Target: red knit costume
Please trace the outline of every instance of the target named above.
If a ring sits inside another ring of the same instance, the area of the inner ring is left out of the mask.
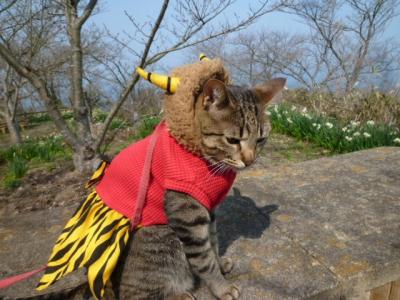
[[[233,184],[236,174],[232,169],[221,173],[213,172],[212,167],[206,160],[193,154],[185,149],[169,134],[166,124],[162,122],[159,129],[159,134],[153,155],[150,180],[140,225],[145,226],[168,223],[164,208],[164,196],[166,189],[186,193],[198,201],[210,211],[223,200]],[[138,187],[150,138],[148,137],[127,147],[116,156],[106,170],[103,178],[96,188],[97,193],[108,206],[129,218],[133,217],[135,206],[135,200],[138,193]]]

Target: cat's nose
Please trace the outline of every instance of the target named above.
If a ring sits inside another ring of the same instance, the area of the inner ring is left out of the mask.
[[[254,151],[248,150],[243,150],[241,154],[243,163],[247,166],[251,165],[254,161],[255,159],[255,155]]]

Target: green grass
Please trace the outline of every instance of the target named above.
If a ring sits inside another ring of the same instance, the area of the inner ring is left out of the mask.
[[[59,136],[50,136],[52,137],[29,139],[20,145],[10,147],[0,151],[0,163],[7,163],[7,170],[4,178],[3,183],[6,188],[14,188],[19,186],[21,178],[25,175],[29,168],[30,163],[36,164],[38,163],[51,162],[60,157],[67,158],[71,155],[70,154],[64,144],[63,139]]]
[[[28,116],[28,120],[27,120],[30,125],[33,126],[50,121],[51,121],[51,118],[48,113],[35,113],[37,114],[32,114]],[[62,112],[62,115],[65,120],[68,120],[73,119],[73,111],[71,111],[67,110]]]
[[[382,146],[400,146],[400,137],[399,130],[395,127],[384,124],[376,124],[372,120],[362,124],[358,122],[353,121],[349,124],[343,124],[337,120],[332,118],[328,118],[321,115],[311,114],[304,110],[301,111],[294,106],[290,106],[285,104],[281,104],[270,108],[268,111],[273,130],[276,132],[290,135],[296,137],[297,139],[310,141],[324,148],[336,153],[343,153]]]
[[[128,126],[128,122],[122,118],[115,116],[111,122],[110,127],[110,129],[122,129],[127,127]],[[93,123],[104,123],[108,115],[108,113],[98,109],[96,109],[93,113],[92,119]]]
[[[144,116],[138,128],[136,136],[137,139],[142,139],[152,133],[156,125],[161,122],[162,116],[158,115],[147,115],[149,116]]]

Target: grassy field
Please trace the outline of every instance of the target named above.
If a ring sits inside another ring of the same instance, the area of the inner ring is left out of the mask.
[[[267,111],[274,131],[280,133],[292,136],[299,140],[308,141],[327,149],[334,153],[346,153],[375,147],[388,146],[400,146],[400,134],[399,130],[396,126],[383,123],[378,123],[372,119],[364,122],[353,120],[346,124],[343,120],[337,119],[313,112],[308,112],[306,108],[299,108],[293,105],[282,104],[273,106]]]

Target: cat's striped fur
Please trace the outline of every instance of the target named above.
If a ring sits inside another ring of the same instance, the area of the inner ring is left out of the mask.
[[[222,274],[230,271],[232,265],[229,260],[223,261],[218,256],[218,243],[215,228],[215,218],[199,202],[184,194],[171,191],[167,191],[165,202],[166,211],[169,219],[169,225],[155,226],[140,229],[135,235],[130,243],[129,253],[121,264],[115,278],[118,280],[119,296],[124,299],[172,299],[185,297],[191,299],[188,293],[198,284],[199,279],[203,280],[217,297],[223,299],[231,294],[233,300],[239,296],[239,289],[226,281]]]

